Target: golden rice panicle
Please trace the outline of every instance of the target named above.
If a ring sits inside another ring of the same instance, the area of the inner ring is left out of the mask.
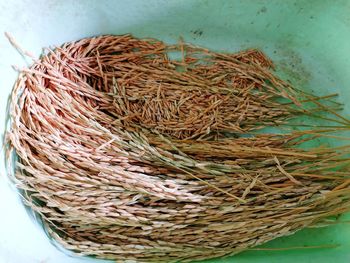
[[[62,246],[78,254],[121,261],[134,260],[141,262],[173,262],[198,260],[238,253],[281,236],[289,235],[305,227],[314,225],[329,217],[350,210],[349,147],[310,147],[306,150],[299,146],[325,136],[336,138],[336,128],[316,128],[287,133],[255,133],[265,127],[287,125],[290,119],[303,115],[312,116],[315,112],[333,114],[335,123],[342,123],[342,130],[350,127],[345,118],[336,113],[331,96],[317,97],[299,91],[273,74],[273,62],[257,49],[228,54],[214,52],[184,43],[170,46],[153,39],[137,39],[130,35],[118,36],[106,35],[67,43],[45,54],[29,68],[22,70],[12,92],[11,111],[11,128],[8,134],[8,165],[15,160],[13,177],[25,202],[39,215],[48,234]],[[182,54],[179,60],[169,59],[169,51]],[[18,158],[10,157],[12,150]]]

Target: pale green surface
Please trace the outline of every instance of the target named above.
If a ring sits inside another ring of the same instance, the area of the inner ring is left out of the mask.
[[[345,103],[345,112],[349,117],[350,109],[350,73],[350,1],[343,0],[333,1],[322,0],[302,1],[277,0],[191,1],[187,0],[175,1],[81,1],[46,1],[42,0],[30,1],[23,0],[10,2],[0,0],[0,33],[7,31],[13,34],[22,47],[38,55],[44,46],[56,45],[83,37],[101,34],[116,34],[131,33],[138,37],[154,37],[169,42],[176,42],[181,35],[186,41],[217,50],[233,51],[250,47],[262,48],[276,63],[280,71],[288,72],[284,75],[305,90],[312,90],[318,95],[337,92],[341,93],[340,100]],[[45,259],[47,263],[86,262],[86,260],[69,258],[52,247],[44,236],[39,228],[34,226],[21,206],[14,191],[9,190],[9,186],[2,175],[0,182],[0,238],[0,262],[38,262]],[[303,230],[292,236],[278,239],[268,244],[269,247],[282,247],[327,244],[339,244],[339,248],[327,249],[264,252],[260,251],[250,251],[230,258],[213,260],[207,262],[233,262],[238,263],[253,262],[257,263],[278,262],[343,263],[350,262],[350,227],[346,223],[328,228]],[[16,76],[10,65],[24,65],[23,61],[4,38],[0,35],[0,82],[1,86],[0,107],[0,124],[3,131],[6,101]],[[4,174],[2,162],[0,174]]]

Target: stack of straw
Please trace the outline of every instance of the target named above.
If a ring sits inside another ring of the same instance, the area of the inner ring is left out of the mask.
[[[348,146],[334,147],[322,145],[305,149],[302,145],[311,145],[321,137],[335,137],[335,131],[348,129],[350,122],[335,111],[340,107],[330,96],[317,97],[296,89],[272,74],[273,64],[261,51],[253,50],[230,54],[218,53],[183,43],[171,46],[153,39],[137,39],[129,35],[119,36],[109,35],[79,40],[45,52],[31,67],[22,70],[13,90],[11,105],[11,128],[8,134],[8,157],[16,163],[9,162],[9,173],[14,170],[12,177],[25,201],[41,218],[45,228],[51,237],[64,247],[78,254],[117,260],[136,260],[140,262],[169,262],[198,260],[237,253],[281,236],[289,235],[305,227],[317,224],[332,216],[349,210],[350,200]],[[326,128],[304,128],[297,131],[258,132],[267,127],[288,127],[292,120],[302,116],[332,121],[339,125]],[[172,61],[168,55],[177,51],[182,58]],[[11,158],[13,151],[18,158]]]

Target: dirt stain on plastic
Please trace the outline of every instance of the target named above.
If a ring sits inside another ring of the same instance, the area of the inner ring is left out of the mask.
[[[203,30],[199,29],[195,29],[197,30],[191,30],[191,33],[195,36],[197,37],[201,37],[203,33]]]
[[[267,8],[265,6],[263,7],[262,8],[258,10],[257,15],[262,14],[267,12]]]
[[[296,52],[292,50],[286,49],[282,49],[278,51],[281,58],[280,60],[276,62],[277,69],[283,76],[284,79],[288,80],[292,83],[299,86],[305,86],[309,82],[312,77],[311,73],[304,64],[302,59],[300,55]],[[273,52],[276,53],[278,52]]]

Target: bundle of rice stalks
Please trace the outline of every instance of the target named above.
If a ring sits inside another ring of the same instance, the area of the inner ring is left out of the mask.
[[[48,51],[29,68],[22,70],[13,90],[11,105],[11,129],[7,135],[9,160],[16,160],[8,163],[9,173],[20,190],[25,202],[41,217],[43,225],[51,237],[64,247],[78,254],[117,260],[135,260],[141,262],[169,262],[198,260],[237,253],[281,236],[289,235],[305,227],[314,225],[329,217],[350,210],[349,146],[333,147],[322,145],[305,149],[301,146],[324,136],[337,137],[331,133],[349,127],[349,121],[335,112],[340,106],[328,96],[318,97],[299,91],[272,74],[273,64],[261,51],[251,50],[230,54],[217,53],[183,43],[169,46],[155,39],[137,39],[129,35],[117,36],[110,35],[84,39]],[[331,120],[339,125],[326,128],[303,129],[293,132],[258,132],[265,127],[286,125],[300,115]],[[169,59],[169,53],[180,52],[180,59]],[[17,158],[11,158],[13,152]]]

